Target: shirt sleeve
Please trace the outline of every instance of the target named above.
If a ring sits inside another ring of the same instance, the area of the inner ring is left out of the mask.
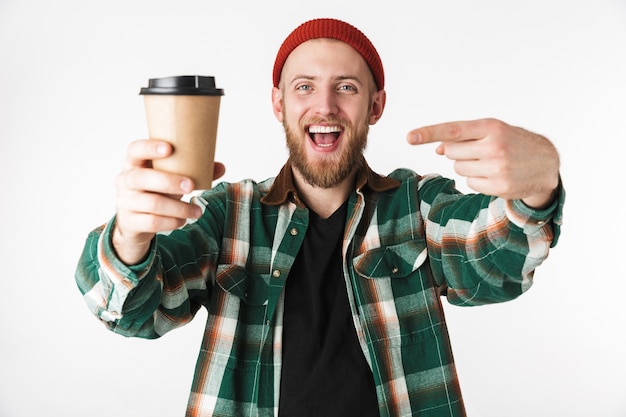
[[[111,234],[115,223],[115,219],[91,232],[87,239],[75,273],[76,282],[90,311],[110,330],[123,335],[146,338],[157,338],[169,331],[190,322],[201,306],[206,304],[209,296],[218,252],[218,238],[214,237],[219,226],[208,221],[206,215],[199,221],[167,234],[157,234],[153,240],[146,259],[136,265],[126,265],[117,257],[111,241]]]
[[[456,190],[454,181],[438,176],[422,177],[419,184],[420,210],[424,219],[430,264],[435,280],[452,304],[469,306],[508,301],[517,297],[529,289],[532,284],[535,269],[547,258],[550,249],[556,245],[560,232],[565,192],[560,184],[555,202],[545,210],[534,210],[518,200],[509,200],[478,194],[463,195]]]
[[[111,233],[115,223],[115,217],[110,222],[92,231],[88,236],[75,273],[75,279],[89,310],[112,331],[128,336],[139,336],[149,338],[157,337],[151,328],[152,317],[157,307],[145,301],[160,298],[161,286],[157,279],[155,260],[156,256],[155,242],[152,243],[147,258],[140,264],[129,266],[123,263],[117,256],[111,243]]]

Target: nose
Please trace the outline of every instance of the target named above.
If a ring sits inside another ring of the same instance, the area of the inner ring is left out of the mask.
[[[317,113],[323,116],[333,115],[337,114],[339,110],[336,92],[335,92],[333,88],[321,88],[316,91],[315,97],[315,109]]]

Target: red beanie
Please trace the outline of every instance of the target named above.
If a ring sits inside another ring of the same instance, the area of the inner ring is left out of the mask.
[[[275,87],[278,87],[283,67],[287,58],[293,50],[301,44],[309,40],[319,38],[331,38],[347,43],[360,53],[369,66],[374,77],[375,82],[379,90],[384,89],[384,73],[381,60],[375,48],[369,39],[357,28],[345,22],[339,20],[326,18],[322,19],[316,19],[305,22],[298,27],[285,39],[278,52],[275,62],[273,72],[273,82]]]

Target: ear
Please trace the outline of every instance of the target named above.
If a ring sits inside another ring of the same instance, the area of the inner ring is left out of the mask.
[[[378,120],[382,117],[386,102],[386,92],[384,89],[376,92],[373,97],[370,111],[369,120],[369,124],[372,125],[376,124]]]
[[[273,87],[272,92],[272,106],[274,114],[278,121],[282,123],[283,121],[283,114],[282,109],[283,111],[282,93],[280,89],[276,87]]]

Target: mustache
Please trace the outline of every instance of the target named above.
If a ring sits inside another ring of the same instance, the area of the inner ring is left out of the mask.
[[[330,116],[332,117],[317,117],[309,119],[303,120],[299,123],[302,130],[306,129],[308,126],[318,124],[338,125],[345,129],[351,128],[351,123],[344,119],[337,117]]]

